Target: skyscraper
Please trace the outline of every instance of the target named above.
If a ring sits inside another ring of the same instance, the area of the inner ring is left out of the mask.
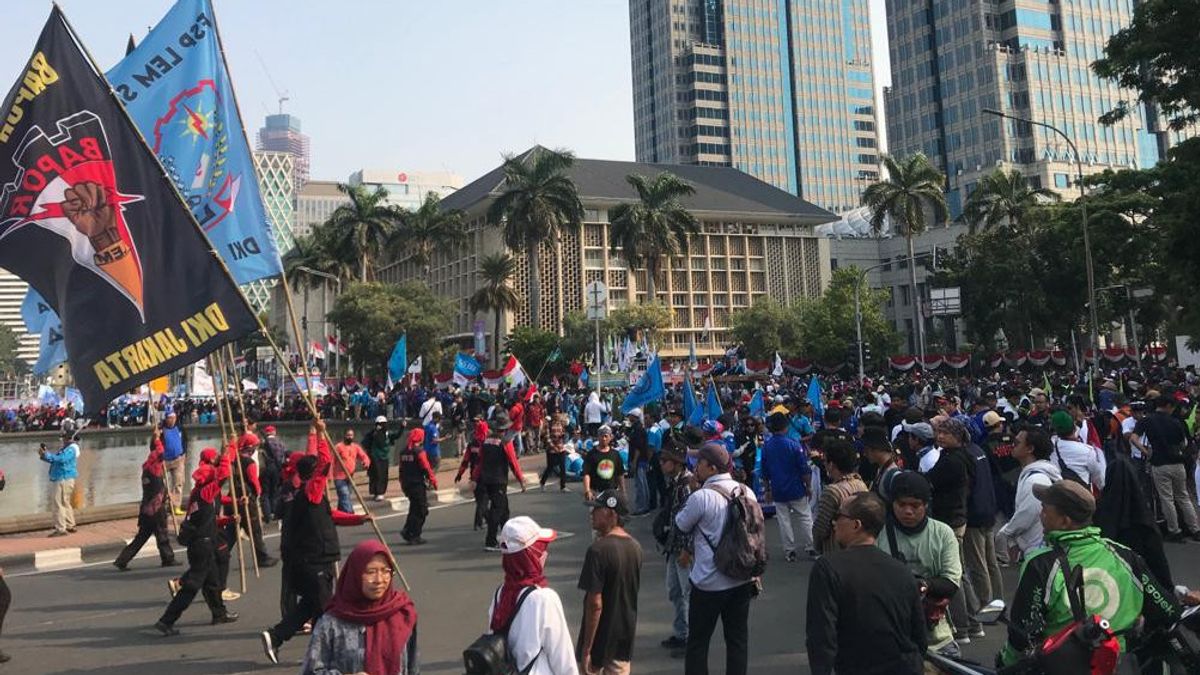
[[[259,130],[257,149],[263,151],[283,152],[292,155],[294,188],[298,190],[310,179],[310,138],[301,132],[301,120],[295,116],[281,113],[266,116],[265,125]]]
[[[1086,173],[1154,165],[1181,136],[1168,130],[1158,114],[1142,106],[1118,125],[1104,126],[1096,120],[1122,100],[1135,100],[1135,92],[1123,90],[1091,73],[1090,64],[1101,57],[1107,39],[1131,21],[1134,0],[1015,0],[1001,3],[985,0],[887,0],[886,8],[893,84],[885,94],[889,150],[898,156],[922,151],[947,173],[951,213],[955,216],[981,176],[1001,167],[1018,169],[1035,185],[1054,189],[1068,198],[1074,196],[1075,159],[1065,141],[1048,129],[985,114],[986,107],[1060,128],[1078,147]]]
[[[630,14],[636,156],[640,162],[733,166],[831,211],[844,212],[857,206],[862,189],[880,175],[867,0],[630,0]]]

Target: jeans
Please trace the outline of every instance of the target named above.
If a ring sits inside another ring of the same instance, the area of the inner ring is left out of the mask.
[[[338,479],[334,481],[337,495],[337,510],[346,513],[353,513],[351,497],[351,492],[350,479]]]
[[[723,672],[727,675],[746,675],[748,664],[748,620],[753,584],[747,583],[727,590],[711,592],[702,590],[694,586],[691,588],[688,618],[689,628],[684,672],[690,675],[708,675],[708,655],[711,639],[716,627],[717,619],[721,620],[726,646],[726,664]]]
[[[1186,530],[1190,533],[1200,532],[1195,508],[1192,503],[1190,493],[1187,487],[1187,474],[1182,463],[1159,466],[1152,466],[1151,471],[1154,485],[1163,513],[1168,534],[1177,535]]]
[[[679,565],[678,554],[670,554],[666,560],[666,588],[669,600],[674,608],[673,635],[686,642],[688,635],[689,596],[691,591],[689,576],[690,568]]]
[[[782,542],[785,553],[790,553],[796,551],[792,520],[792,514],[798,515],[800,524],[800,547],[806,551],[813,548],[813,519],[810,500],[807,496],[800,499],[786,502],[775,501],[776,511],[775,519],[778,523]]]
[[[650,498],[648,476],[648,467],[647,463],[639,461],[636,466],[634,478],[636,489],[634,513],[644,513],[649,511],[649,502]]]
[[[521,456],[525,454],[525,446],[523,438],[524,435],[522,431],[518,431],[513,434],[514,451],[517,456]]]

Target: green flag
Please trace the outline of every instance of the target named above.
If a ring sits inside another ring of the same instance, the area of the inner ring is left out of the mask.
[[[1053,393],[1052,387],[1048,378],[1048,374],[1044,371],[1043,373],[1044,381],[1044,388],[1048,399],[1052,399]]]
[[[1185,421],[1188,427],[1189,433],[1194,434],[1196,429],[1197,421],[1197,407],[1199,404],[1194,404],[1192,409]]]

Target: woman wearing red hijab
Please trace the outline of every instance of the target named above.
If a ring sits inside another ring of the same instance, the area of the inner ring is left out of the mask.
[[[369,540],[359,543],[348,557],[339,577],[336,591],[325,612],[315,625],[301,671],[302,675],[316,675],[334,672],[347,674],[392,675],[406,675],[419,672],[416,631],[417,613],[410,597],[392,586],[392,571],[386,549],[378,541]]]
[[[573,643],[558,593],[549,588],[544,572],[549,543],[557,537],[554,530],[542,528],[529,516],[518,516],[507,521],[499,536],[505,582],[495,593],[489,612],[489,626],[493,633],[507,633],[508,653],[514,660],[519,672],[531,675],[579,675]]]

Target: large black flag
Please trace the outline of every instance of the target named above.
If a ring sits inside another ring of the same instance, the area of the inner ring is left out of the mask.
[[[258,328],[251,311],[136,130],[83,52],[56,5],[25,69],[0,108],[0,265],[24,279],[52,305],[62,319],[71,371],[84,398],[86,412],[94,413],[124,391],[198,360],[220,346]],[[148,67],[170,68],[166,59],[157,65]]]

